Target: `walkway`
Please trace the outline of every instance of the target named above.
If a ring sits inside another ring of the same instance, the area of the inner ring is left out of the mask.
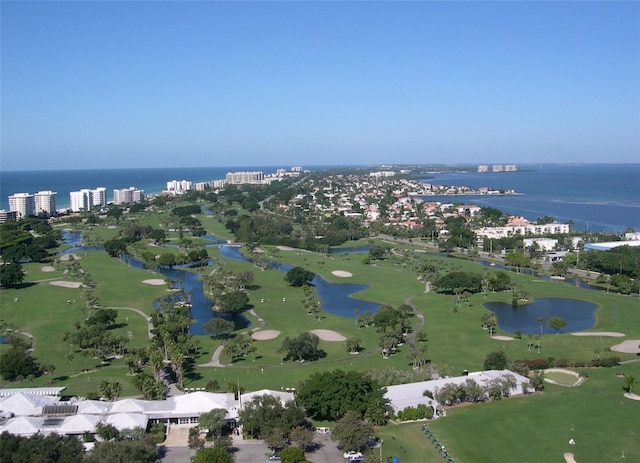
[[[225,347],[226,343],[223,343],[219,346],[218,346],[214,352],[210,361],[206,363],[197,365],[203,367],[223,367],[227,366],[220,362],[220,356]],[[251,333],[255,332],[261,329],[265,326],[265,321],[260,317],[257,314],[253,309],[247,311],[258,321],[257,326],[251,329]]]
[[[133,308],[123,307],[105,307],[109,309],[122,310],[126,310],[135,312],[144,318],[147,323],[147,327],[148,337],[150,340],[153,336],[152,329],[153,329],[153,325],[151,317],[150,317],[141,310]]]

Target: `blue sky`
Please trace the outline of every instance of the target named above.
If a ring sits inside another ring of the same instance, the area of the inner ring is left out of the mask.
[[[417,163],[640,162],[640,2],[13,2],[1,2],[1,168],[5,170],[58,168],[290,165]]]

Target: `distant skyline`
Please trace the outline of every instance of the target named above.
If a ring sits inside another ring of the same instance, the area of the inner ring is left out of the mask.
[[[55,2],[2,2],[0,9],[1,76],[1,139],[0,170],[25,170],[199,166],[550,163],[640,163],[640,2]]]

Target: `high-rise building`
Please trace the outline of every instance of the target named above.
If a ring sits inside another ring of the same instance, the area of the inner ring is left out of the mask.
[[[39,215],[50,215],[55,214],[57,210],[56,203],[57,193],[52,191],[40,191],[34,195],[35,205],[35,213]]]
[[[230,172],[226,174],[226,180],[228,184],[243,184],[262,183],[264,179],[264,173],[259,171],[252,172]]]
[[[177,194],[181,194],[192,189],[192,182],[186,180],[176,181],[178,180],[167,181],[167,190],[173,192]]]
[[[25,218],[34,215],[35,206],[34,197],[32,194],[26,193],[16,193],[8,197],[9,203],[10,211],[16,211],[19,218]]]
[[[70,192],[70,208],[72,212],[89,211],[92,205],[91,190],[89,189],[83,189],[79,191]]]
[[[114,189],[113,192],[114,204],[140,203],[144,201],[144,191],[137,189],[133,187],[122,189]]]
[[[106,207],[107,203],[107,195],[105,187],[99,187],[91,191],[92,199],[92,206],[102,208]]]

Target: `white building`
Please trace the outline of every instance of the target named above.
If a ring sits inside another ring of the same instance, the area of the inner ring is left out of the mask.
[[[511,376],[515,379],[516,385],[511,391],[511,395],[516,395],[523,394],[523,384],[529,384],[529,379],[523,376],[508,370],[487,370],[478,372],[471,372],[466,375],[455,377],[447,377],[434,380],[406,384],[387,386],[387,391],[384,397],[390,401],[390,404],[395,413],[409,407],[415,407],[420,404],[431,406],[436,410],[440,405],[437,400],[424,395],[424,392],[428,390],[434,397],[437,390],[448,384],[463,384],[468,380],[474,380],[478,385],[483,386],[487,385],[494,380]]]
[[[166,186],[168,191],[172,192],[176,194],[181,194],[192,189],[192,182],[186,180],[176,181],[178,180],[173,180],[167,182]]]
[[[90,211],[92,204],[92,197],[90,189],[83,189],[79,191],[70,192],[70,208],[72,212]]]
[[[17,193],[8,197],[9,203],[10,211],[16,211],[18,218],[25,218],[34,215],[35,211],[35,207],[34,196],[28,193]]]
[[[12,211],[0,210],[0,224],[4,223],[8,221],[15,221],[18,219],[18,215],[17,211]]]
[[[50,215],[55,214],[57,210],[56,201],[57,193],[52,191],[40,191],[34,195],[35,207],[35,213],[39,215],[42,214],[46,215]]]
[[[102,208],[106,207],[107,203],[107,195],[105,187],[99,187],[91,191],[92,199],[92,206]]]
[[[558,239],[544,238],[527,238],[523,240],[524,248],[528,249],[532,247],[535,242],[539,249],[543,251],[551,251],[555,249],[558,243]]]
[[[251,172],[230,172],[226,174],[226,182],[229,184],[251,184],[262,183],[264,180],[264,173],[260,171],[255,171]]]
[[[197,424],[200,415],[215,409],[227,409],[226,419],[232,423],[237,420],[239,410],[255,396],[272,395],[278,398],[282,404],[295,399],[293,393],[267,390],[244,394],[237,401],[232,393],[212,393],[201,391],[171,397],[164,400],[152,401],[126,398],[112,402],[106,402],[73,398],[68,401],[61,402],[59,396],[43,395],[41,390],[46,388],[24,388],[14,394],[0,397],[0,410],[6,413],[0,417],[0,433],[7,432],[17,435],[30,436],[37,433],[44,435],[55,433],[62,435],[80,435],[85,432],[96,433],[95,427],[99,422],[111,424],[119,430],[140,427],[146,429],[148,423],[161,422],[176,424]],[[54,421],[47,417],[57,417]]]
[[[144,191],[135,188],[133,186],[128,188],[122,189],[113,189],[113,200],[114,204],[119,204],[140,203],[144,201]]]

